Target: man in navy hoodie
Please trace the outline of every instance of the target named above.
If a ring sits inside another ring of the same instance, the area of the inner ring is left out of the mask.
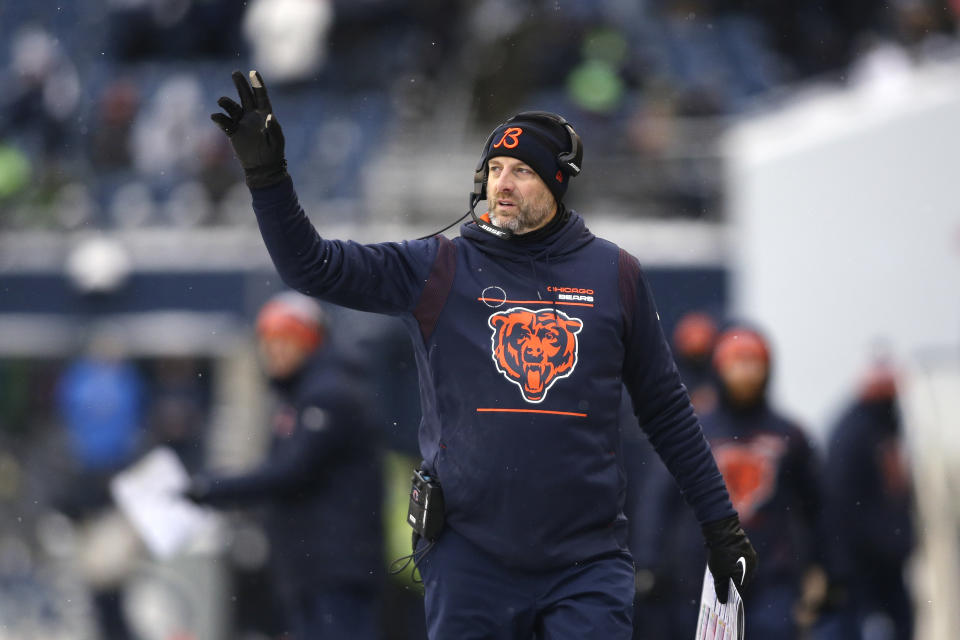
[[[719,596],[726,599],[728,579],[749,580],[757,558],[739,523],[665,341],[649,288],[635,257],[590,233],[581,217],[561,204],[570,179],[579,173],[583,147],[572,127],[556,114],[522,113],[493,130],[475,172],[471,208],[486,197],[490,213],[460,227],[461,236],[452,241],[441,235],[408,242],[365,245],[321,238],[299,206],[283,155],[284,140],[260,76],[252,70],[249,83],[242,73],[233,73],[241,104],[225,97],[217,102],[226,112],[211,116],[229,137],[243,168],[262,235],[280,276],[293,288],[343,306],[400,316],[412,337],[419,370],[422,419],[419,436],[423,470],[441,483],[445,501],[445,527],[436,542],[420,544],[428,633],[432,640],[455,638],[630,638],[635,572],[626,546],[625,485],[618,428],[621,390],[625,384],[647,435],[677,481],[702,527]]]

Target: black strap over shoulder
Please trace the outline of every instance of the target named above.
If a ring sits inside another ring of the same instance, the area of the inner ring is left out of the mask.
[[[619,290],[624,331],[625,336],[629,335],[632,329],[636,305],[637,291],[640,278],[640,269],[638,261],[625,250],[620,249],[618,260],[618,286]]]
[[[456,246],[451,240],[444,236],[437,236],[439,245],[437,253],[426,283],[413,313],[419,324],[424,341],[430,338],[449,295],[455,275],[456,265]]]

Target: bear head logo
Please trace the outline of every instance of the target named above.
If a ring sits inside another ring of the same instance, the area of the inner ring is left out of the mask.
[[[490,315],[488,325],[493,329],[492,342],[492,356],[499,372],[512,382],[518,385],[525,400],[532,403],[542,402],[554,381],[572,374],[577,362],[578,346],[577,335],[583,327],[583,322],[555,309],[548,309],[537,311],[518,307]]]

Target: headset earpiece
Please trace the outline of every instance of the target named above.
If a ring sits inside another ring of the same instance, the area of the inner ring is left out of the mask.
[[[571,177],[576,176],[580,173],[582,161],[582,147],[580,138],[571,125],[564,120],[563,125],[568,132],[571,145],[570,151],[559,153],[558,160],[561,165]]]
[[[476,202],[486,199],[486,185],[487,179],[486,152],[492,140],[498,125],[488,136],[482,148],[481,156],[475,168],[474,179],[474,190],[471,196],[471,201]]]
[[[574,129],[565,118],[555,113],[544,111],[526,111],[518,114],[509,119],[508,123],[517,120],[545,120],[563,127],[567,133],[569,141],[570,151],[561,151],[557,156],[557,160],[565,174],[573,177],[581,173],[583,148],[581,139]]]
[[[474,195],[477,197],[478,201],[486,198],[486,192],[487,172],[485,167],[474,172]]]

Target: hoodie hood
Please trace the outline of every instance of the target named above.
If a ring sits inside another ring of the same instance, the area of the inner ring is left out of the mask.
[[[482,230],[472,221],[460,226],[460,236],[476,245],[482,252],[509,260],[526,263],[533,257],[547,256],[551,258],[557,258],[574,252],[594,240],[595,236],[588,230],[581,216],[574,211],[570,211],[569,219],[554,233],[542,238],[528,242],[521,242],[511,239],[502,239]]]

